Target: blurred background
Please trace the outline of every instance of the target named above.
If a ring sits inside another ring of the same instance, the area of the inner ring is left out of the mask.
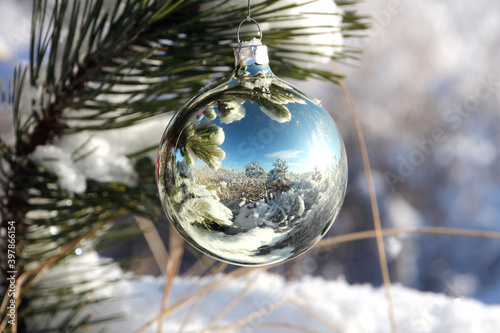
[[[496,231],[500,230],[500,41],[499,29],[500,5],[490,1],[469,2],[465,1],[376,1],[360,3],[360,10],[372,16],[372,26],[366,39],[356,41],[363,50],[362,59],[350,68],[343,68],[347,77],[346,81],[361,120],[374,173],[383,226],[393,228],[406,227],[435,226]],[[441,292],[454,297],[473,297],[487,303],[500,303],[500,241],[475,238],[428,235],[386,237],[385,242],[392,280],[417,289]],[[349,160],[349,185],[344,206],[330,233],[334,235],[373,228],[364,175],[351,119],[342,92],[336,87],[312,86],[311,91],[323,92],[322,99],[339,125],[346,143]],[[339,245],[330,251],[331,256],[319,265],[317,272],[328,278],[343,276],[351,283],[381,283],[374,239]]]
[[[362,124],[373,171],[383,227],[396,228],[434,226],[500,232],[500,19],[500,2],[481,0],[473,2],[463,0],[451,1],[375,0],[358,4],[359,11],[371,17],[371,27],[366,38],[345,40],[348,44],[363,50],[359,60],[340,65]],[[484,238],[421,234],[403,234],[384,238],[392,282],[420,290],[438,292],[454,297],[471,297],[488,304],[500,303],[500,241]],[[318,98],[336,121],[344,138],[349,159],[349,183],[343,209],[326,237],[373,229],[368,193],[358,144],[346,100],[338,85],[318,81],[292,82]],[[320,253],[307,255],[272,269],[292,281],[306,275],[321,276],[329,280],[344,278],[349,284],[368,283],[378,286],[382,283],[375,238],[333,245]],[[30,2],[0,1],[0,77],[6,79],[12,75],[12,65],[28,58],[28,43],[19,36],[23,32],[16,29],[16,22],[29,22]],[[118,259],[130,255],[151,258],[151,252],[142,236],[122,246],[100,254]],[[153,259],[137,261],[126,267],[133,272],[143,275],[159,275],[160,271]],[[185,272],[197,259],[186,253],[180,272]],[[4,113],[0,127],[0,133],[9,133],[12,129]],[[164,126],[156,126],[156,132],[150,135],[160,137]],[[329,62],[324,68],[332,68]]]

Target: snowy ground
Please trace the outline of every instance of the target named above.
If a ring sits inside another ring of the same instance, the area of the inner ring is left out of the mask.
[[[304,277],[301,281],[287,283],[279,275],[263,274],[261,276],[229,281],[224,288],[211,292],[207,295],[185,329],[186,332],[204,329],[224,308],[228,303],[246,287],[250,281],[255,279],[256,283],[214,327],[230,325],[256,312],[268,305],[275,304],[280,307],[265,313],[232,332],[291,332],[293,324],[318,332],[333,332],[365,333],[386,332],[390,330],[387,310],[385,306],[385,294],[383,289],[366,285],[350,285],[343,280],[327,281],[321,278]],[[395,302],[395,312],[399,331],[407,333],[447,332],[462,333],[497,333],[500,326],[500,306],[486,306],[474,300],[447,297],[441,294],[423,293],[400,286],[396,286],[392,289]],[[124,332],[131,328],[137,328],[157,315],[161,299],[164,280],[160,278],[143,278],[117,285],[115,291],[123,295],[123,291],[140,295],[132,300],[117,304],[114,310],[123,309],[128,321],[111,326],[110,332]],[[205,281],[177,278],[174,284],[172,302],[178,300],[184,293],[189,292]],[[178,332],[189,311],[190,307],[170,317],[165,322],[163,332]],[[99,307],[97,313],[101,313],[108,307]],[[284,324],[281,329],[270,324]],[[151,328],[148,332],[157,331]]]
[[[221,332],[227,327],[229,332],[333,332],[356,333],[385,333],[390,331],[385,294],[383,288],[375,288],[368,284],[360,285],[351,285],[341,279],[331,281],[307,276],[298,281],[288,282],[277,275],[256,269],[237,279],[222,275],[211,278],[176,277],[168,303],[172,308],[163,323],[163,332]],[[420,292],[396,284],[392,289],[396,319],[399,332],[410,333],[497,333],[500,326],[500,306],[487,306],[473,299],[448,297],[442,294]],[[165,281],[162,277],[141,277],[122,281],[110,286],[101,287],[98,296],[116,297],[113,301],[92,306],[88,311],[98,317],[120,313],[124,319],[107,325],[110,333],[134,332],[155,318],[160,312]],[[89,253],[76,260],[75,267],[83,265],[90,267],[98,262],[96,253]],[[105,274],[116,278],[124,276],[118,268],[108,269]],[[143,332],[157,332],[155,323]],[[104,326],[95,326],[88,332],[98,332]],[[209,286],[210,291],[206,292],[205,286]]]

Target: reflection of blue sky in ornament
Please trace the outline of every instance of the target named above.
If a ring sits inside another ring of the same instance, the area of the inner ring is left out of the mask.
[[[277,151],[273,153],[266,154],[264,157],[267,158],[276,158],[280,157],[282,159],[289,160],[299,158],[302,152],[301,150],[283,150],[281,151]]]
[[[309,102],[305,105],[294,103],[286,104],[292,112],[292,117],[291,121],[280,123],[273,120],[262,111],[256,103],[247,103],[243,105],[247,111],[244,118],[229,124],[220,123],[219,118],[214,119],[213,123],[223,128],[226,139],[220,147],[226,152],[226,157],[222,162],[222,166],[231,169],[243,170],[245,164],[251,162],[258,162],[267,172],[273,168],[272,163],[279,157],[287,161],[290,171],[313,171],[315,166],[324,167],[332,161],[331,157],[332,153],[340,157],[340,144],[335,139],[337,135],[337,129],[329,115],[323,112],[312,112],[311,108],[317,108],[317,106]]]

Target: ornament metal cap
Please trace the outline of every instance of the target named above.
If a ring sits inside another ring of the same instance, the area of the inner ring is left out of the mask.
[[[253,18],[247,17],[247,19],[243,20],[238,27],[237,34],[237,38],[239,45],[238,47],[234,49],[235,63],[235,67],[242,65],[243,66],[250,66],[255,64],[260,65],[264,65],[269,63],[269,59],[267,51],[267,46],[262,44],[262,34],[261,29],[259,25]],[[258,28],[259,38],[254,38],[250,41],[241,42],[239,35],[241,26],[245,22],[252,22],[256,24]]]
[[[269,59],[267,50],[267,46],[262,44],[260,40],[255,37],[252,41],[240,43],[239,47],[234,49],[235,63],[235,67],[242,65],[243,66],[248,66],[256,64],[261,65],[269,64]]]

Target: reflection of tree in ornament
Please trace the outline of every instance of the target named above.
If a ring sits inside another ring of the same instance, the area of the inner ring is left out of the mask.
[[[210,120],[215,119],[214,110],[216,112],[220,122],[224,124],[228,124],[243,119],[246,115],[246,111],[243,105],[245,102],[250,104],[257,103],[260,107],[261,111],[274,120],[280,123],[291,121],[291,115],[290,111],[286,105],[292,103],[306,104],[304,98],[309,99],[309,96],[300,95],[284,82],[272,74],[270,70],[263,70],[254,75],[249,72],[248,68],[242,67],[240,71],[236,72],[218,91],[206,96],[203,91],[199,96],[199,100],[195,104],[202,105],[209,105],[201,112]],[[205,91],[209,91],[220,83],[219,82],[207,87]],[[238,82],[242,83],[238,85],[232,85],[232,82]],[[311,102],[316,104],[315,100],[310,99]],[[186,109],[190,109],[191,105],[187,105]]]
[[[286,179],[286,174],[288,171],[288,164],[286,160],[282,160],[279,156],[275,162],[273,162],[273,164],[274,168],[269,172],[268,179],[270,181],[276,180],[281,178]]]
[[[182,216],[185,222],[190,224],[203,226],[209,230],[214,223],[220,226],[227,226],[232,225],[231,220],[233,216],[232,212],[224,205],[220,202],[220,198],[216,195],[216,190],[208,186],[197,184],[193,176],[192,171],[185,161],[177,163],[176,167],[178,172],[175,176],[175,185],[167,189],[172,193],[173,203],[176,208],[174,214]]]
[[[226,155],[224,151],[219,146],[225,141],[225,136],[222,128],[213,124],[209,121],[206,121],[201,124],[196,126],[190,123],[186,126],[182,132],[179,140],[180,144],[179,146],[182,154],[185,158],[188,165],[190,166],[194,164],[199,157],[200,159],[214,169],[218,169]]]
[[[261,178],[265,178],[266,173],[264,169],[256,162],[252,162],[245,165],[245,172],[246,176],[259,179]]]
[[[220,203],[220,200],[215,191],[207,186],[197,184],[192,174],[191,166],[195,164],[198,158],[204,162],[213,169],[217,170],[220,166],[222,161],[226,155],[224,151],[219,146],[225,141],[225,136],[222,128],[214,124],[208,120],[198,125],[190,121],[180,133],[179,142],[179,149],[186,161],[176,163],[177,172],[174,176],[176,180],[170,185],[165,187],[173,199],[173,203],[176,207],[175,213],[183,216],[187,223],[201,225],[209,229],[214,223],[223,226],[231,225],[232,213],[227,207]],[[204,112],[208,119],[213,112],[213,109],[207,108]]]
[[[260,71],[254,76],[250,76],[248,71],[242,70],[237,75],[241,82],[243,89],[237,92],[239,97],[251,103],[257,102],[261,110],[272,119],[280,123],[291,121],[291,115],[290,110],[284,105],[291,103],[305,104],[304,99],[291,90],[278,78],[271,75],[270,70]]]

